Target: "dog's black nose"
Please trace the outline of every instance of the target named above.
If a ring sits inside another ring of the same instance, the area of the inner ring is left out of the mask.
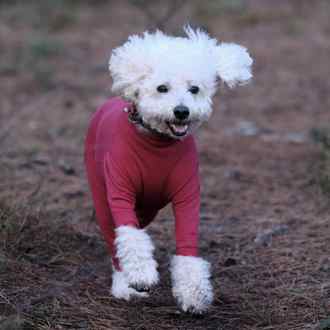
[[[179,105],[174,108],[174,114],[177,119],[182,120],[187,119],[189,115],[189,108],[183,105]]]

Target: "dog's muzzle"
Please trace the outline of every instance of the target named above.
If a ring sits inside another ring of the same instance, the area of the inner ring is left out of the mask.
[[[185,136],[188,132],[189,124],[188,118],[190,114],[189,108],[183,105],[177,105],[173,110],[175,120],[167,122],[167,124],[169,127],[173,135],[177,137],[181,137]]]

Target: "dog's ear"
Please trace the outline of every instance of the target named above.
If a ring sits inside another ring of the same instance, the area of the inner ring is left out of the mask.
[[[232,88],[238,85],[243,85],[248,83],[252,77],[252,65],[253,61],[248,52],[247,49],[237,44],[231,43],[222,43],[216,47],[217,65],[217,74],[219,78],[223,81],[231,88]]]
[[[144,57],[143,39],[143,38],[139,36],[135,35],[130,37],[126,43],[119,47],[113,50],[109,62],[109,70],[113,80],[112,91],[117,92],[130,99],[134,98],[139,81],[143,80],[150,73],[151,69]]]
[[[251,70],[253,61],[246,49],[238,44],[230,43],[220,43],[220,45],[216,39],[210,37],[208,33],[200,29],[193,30],[189,25],[184,27],[184,30],[190,40],[194,43],[195,47],[199,47],[209,54],[214,54],[215,56],[216,75],[230,87],[234,87],[238,85],[246,84],[252,77],[252,73]]]

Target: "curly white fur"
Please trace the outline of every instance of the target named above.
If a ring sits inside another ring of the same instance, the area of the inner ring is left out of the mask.
[[[218,47],[217,51],[219,58],[224,60],[220,60],[218,64],[218,72],[221,79],[226,82],[229,87],[234,87],[238,85],[246,84],[252,78],[251,67],[253,62],[247,51],[244,47],[231,43],[223,43]]]
[[[153,257],[154,246],[148,234],[144,230],[138,229],[128,226],[121,226],[116,229],[116,235],[115,244],[117,249],[117,253],[116,255],[119,260],[119,263],[123,273],[129,285],[139,289],[143,289],[148,288],[158,283],[159,277],[157,270],[157,263]]]
[[[169,36],[160,31],[153,33],[145,32],[142,36],[136,35],[131,36],[125,44],[113,50],[109,63],[109,67],[113,80],[113,91],[121,93],[124,97],[136,103],[140,114],[145,122],[154,129],[162,133],[174,137],[165,121],[174,121],[173,108],[178,105],[184,105],[190,109],[189,124],[189,133],[195,130],[201,123],[209,118],[212,110],[212,97],[215,93],[218,77],[231,87],[248,82],[252,76],[251,70],[252,60],[245,48],[235,44],[220,43],[205,32],[198,29],[194,30],[188,26],[185,29],[187,37],[175,37]],[[166,85],[169,93],[159,93],[156,88],[160,85]],[[192,86],[198,86],[200,91],[196,94],[192,94],[188,89]]]
[[[129,283],[123,272],[114,270],[113,272],[112,281],[111,293],[115,298],[119,299],[130,300],[133,296],[140,297],[149,297],[148,293],[144,292],[140,292],[136,290],[133,288],[129,287]]]
[[[186,312],[187,311],[198,314],[206,312],[213,300],[213,292],[210,280],[210,264],[201,258],[188,256],[177,256],[172,257],[171,266],[172,292],[182,310]]]

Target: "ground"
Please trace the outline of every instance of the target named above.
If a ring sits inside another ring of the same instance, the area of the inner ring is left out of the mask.
[[[248,47],[255,60],[253,84],[232,91],[222,86],[214,101],[213,118],[197,133],[202,180],[201,255],[211,262],[215,289],[215,301],[209,313],[201,318],[179,313],[171,296],[168,268],[169,259],[174,250],[172,213],[166,208],[149,229],[157,247],[156,257],[160,264],[161,283],[148,299],[126,302],[113,299],[109,293],[111,281],[109,256],[96,226],[83,165],[83,140],[89,116],[111,94],[107,63],[111,48],[122,43],[129,34],[142,31],[151,24],[151,15],[146,15],[147,4],[136,1],[4,1],[0,3],[0,145],[1,149],[0,168],[0,329],[154,329],[297,330],[330,328],[330,217],[329,198],[320,187],[320,150],[310,137],[311,130],[325,125],[330,119],[330,68],[329,63],[330,3],[325,0],[260,1],[219,1],[223,6],[211,7],[190,1],[157,23],[171,32],[177,32],[179,26],[188,21],[202,25],[220,40],[238,42]]]

